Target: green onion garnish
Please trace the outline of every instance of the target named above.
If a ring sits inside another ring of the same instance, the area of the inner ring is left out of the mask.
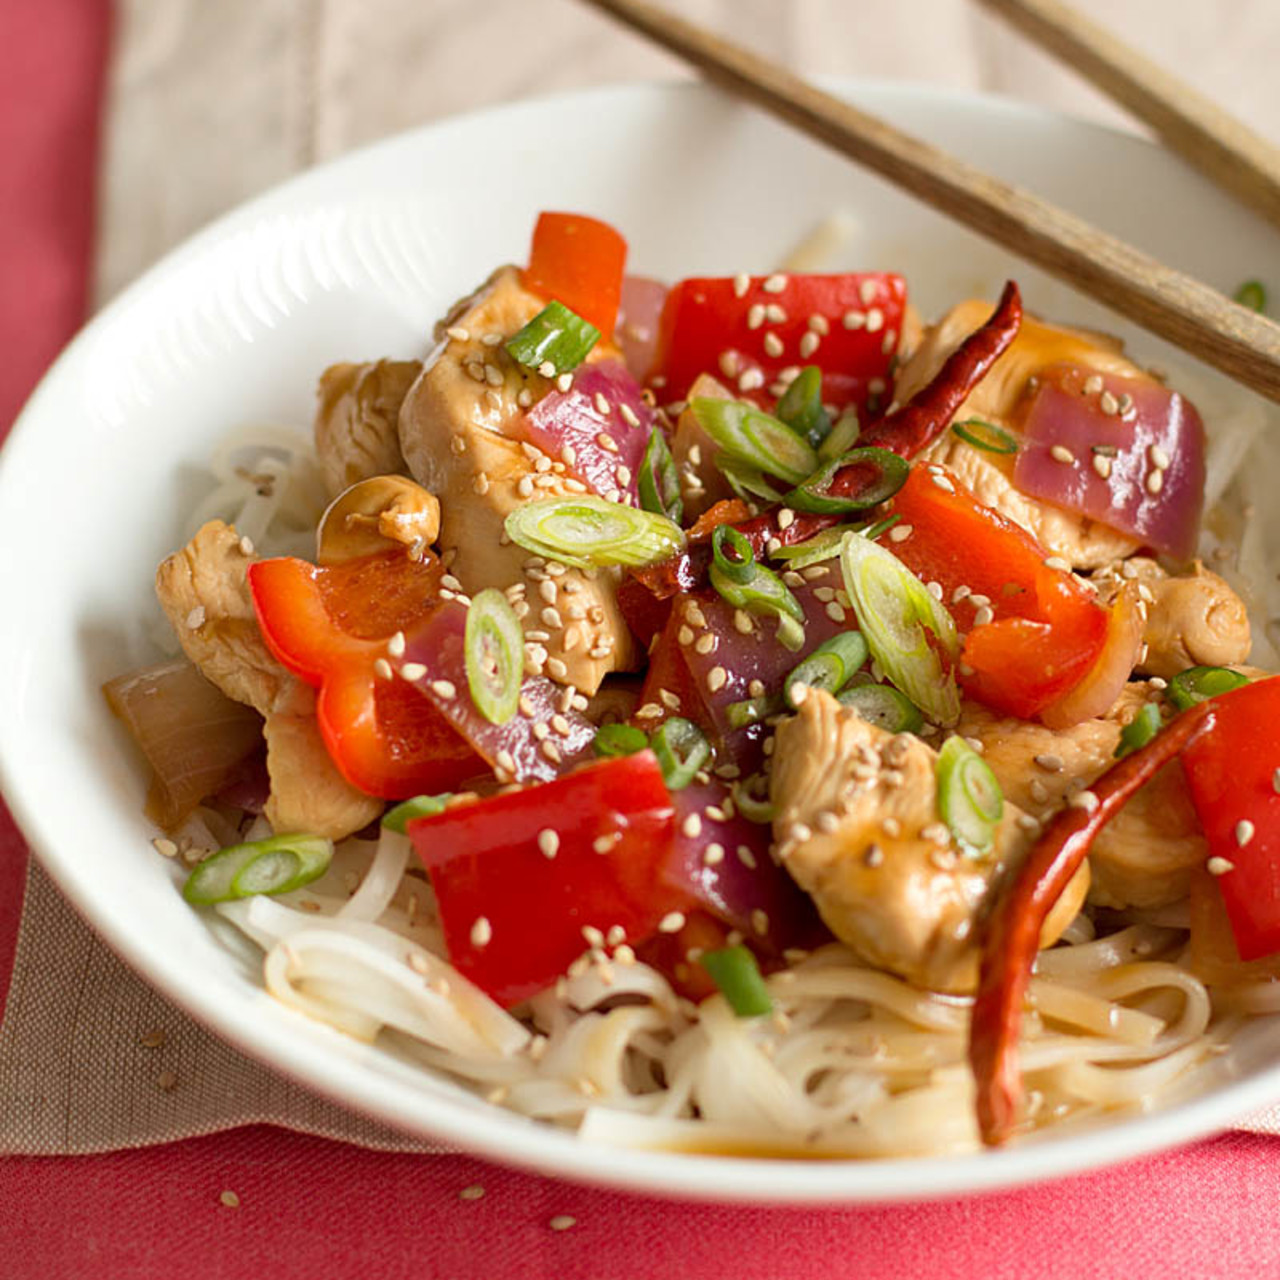
[[[775,813],[775,806],[768,796],[768,782],[762,775],[756,774],[746,779],[735,782],[731,789],[736,811],[750,822],[760,825],[769,825],[773,820]],[[763,784],[766,793],[763,798],[755,794],[753,788],[758,784]]]
[[[670,717],[653,734],[651,747],[658,760],[669,790],[680,790],[694,780],[695,774],[707,764],[711,757],[711,747],[702,730],[689,720],[678,717]]]
[[[775,406],[775,413],[778,418],[815,448],[819,448],[832,429],[831,419],[821,400],[822,376],[819,366],[806,366],[790,384]]]
[[[907,461],[890,450],[874,447],[852,449],[838,458],[831,459],[785,496],[784,503],[793,509],[819,514],[841,514],[857,512],[879,504],[891,497],[905,484],[911,467]],[[857,497],[843,497],[830,494],[827,489],[836,472],[851,465],[873,468],[876,474],[866,486],[861,487]]]
[[[1263,284],[1256,280],[1250,280],[1241,284],[1234,294],[1234,301],[1259,313],[1264,312],[1267,304],[1267,293]]]
[[[744,1018],[768,1015],[772,1010],[773,1004],[753,953],[742,945],[702,953],[699,960],[723,995],[736,1016]]]
[[[730,457],[723,450],[715,456],[714,463],[729,484],[735,495],[746,501],[759,497],[767,502],[779,502],[783,496],[783,491],[771,483],[761,470]]]
[[[860,632],[851,630],[835,635],[819,646],[788,674],[784,683],[784,693],[789,705],[794,707],[793,688],[800,685],[818,689],[834,694],[843,688],[866,661],[869,654],[867,642]]]
[[[867,682],[842,691],[836,696],[841,703],[851,707],[866,721],[890,733],[916,732],[924,725],[924,718],[919,708],[898,690],[889,685]]]
[[[854,447],[860,435],[860,422],[856,408],[850,404],[843,412],[817,450],[820,461],[825,461],[839,456]]]
[[[932,597],[921,581],[887,549],[859,534],[847,536],[841,556],[845,586],[870,650],[886,677],[934,722],[948,726],[959,718],[959,697],[953,671],[945,671],[929,639],[930,634],[953,659],[959,656],[959,643],[953,619],[943,606]]]
[[[777,695],[765,695],[728,704],[725,710],[726,719],[730,728],[735,729],[747,727],[784,711],[785,707],[783,699]]]
[[[794,485],[800,483],[816,469],[819,459],[808,443],[781,421],[748,403],[709,397],[696,397],[689,404],[701,426],[730,457]]]
[[[877,539],[901,520],[902,516],[896,512],[871,524],[860,531],[862,537],[873,541]]]
[[[730,605],[758,614],[776,616],[778,620],[777,638],[786,648],[794,652],[803,646],[805,616],[802,606],[790,590],[774,572],[756,561],[750,542],[732,526],[722,525],[715,529],[712,539],[713,560],[709,571],[710,583]]]
[[[1131,722],[1122,729],[1119,742],[1113,755],[1117,759],[1122,758],[1144,746],[1156,736],[1163,724],[1159,708],[1155,703],[1149,702],[1144,704]]]
[[[286,834],[227,847],[206,858],[193,869],[182,888],[183,896],[190,904],[205,905],[262,894],[277,894],[292,891],[314,881],[327,870],[333,855],[333,841],[309,834]]]
[[[1017,440],[1010,432],[997,425],[978,418],[971,418],[961,422],[952,424],[952,431],[959,437],[974,447],[987,452],[1006,455],[1016,454],[1019,448]]]
[[[497,588],[487,588],[475,595],[468,610],[464,638],[465,669],[472,700],[483,717],[495,725],[505,723],[516,714],[523,677],[524,655],[524,638],[521,624],[506,596]]]
[[[659,427],[654,427],[640,464],[637,482],[640,505],[642,509],[665,516],[678,525],[684,514],[677,469],[664,433]]]
[[[773,558],[785,561],[788,569],[797,571],[815,564],[835,558],[839,555],[845,536],[858,530],[856,526],[848,525],[825,530],[806,541],[781,547],[772,553]]]
[[[1001,790],[993,772],[983,759],[960,736],[952,736],[943,744],[936,765],[938,809],[941,817],[962,849],[971,855],[984,855],[993,848],[995,829],[1003,814],[1003,800]]]
[[[685,535],[679,526],[664,515],[627,506],[590,495],[522,503],[506,517],[505,530],[511,540],[532,553],[579,568],[603,565],[645,566],[666,559],[685,547]]]
[[[381,819],[381,826],[401,834],[407,834],[407,823],[421,817],[434,816],[444,811],[453,793],[444,793],[437,795],[420,795],[404,801],[387,811]]]
[[[594,738],[593,745],[596,755],[602,757],[626,756],[644,750],[649,744],[648,736],[637,727],[618,723],[613,723],[600,726]]]
[[[505,349],[519,364],[536,369],[548,361],[559,374],[569,371],[581,364],[601,335],[599,330],[558,301],[553,301],[505,343]]]
[[[1224,667],[1208,666],[1196,666],[1183,671],[1170,680],[1166,692],[1166,697],[1180,711],[1188,709],[1196,704],[1249,683],[1247,677]]]

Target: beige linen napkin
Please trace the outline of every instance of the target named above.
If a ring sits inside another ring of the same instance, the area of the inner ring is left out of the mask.
[[[106,127],[96,297],[105,301],[173,245],[216,215],[303,167],[399,129],[478,106],[595,83],[687,74],[682,67],[570,0],[155,0],[120,0]],[[239,1055],[164,1001],[107,950],[33,862],[0,1047],[0,1152],[80,1153],[169,1141],[261,1120],[383,1149],[438,1150],[345,1111]],[[906,79],[997,91],[1116,123],[1124,118],[1088,88],[979,13],[970,0],[899,0],[888,6],[840,0],[668,0],[674,7],[805,71]],[[1209,0],[1173,7],[1164,0],[1077,0],[1077,4],[1264,131],[1275,134],[1280,114],[1274,0]],[[1280,1134],[1279,1107],[1251,1120],[1250,1128]]]

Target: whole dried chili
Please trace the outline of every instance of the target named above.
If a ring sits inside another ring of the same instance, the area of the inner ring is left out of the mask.
[[[1098,834],[1137,790],[1213,725],[1213,701],[1205,701],[1178,716],[1148,744],[1119,761],[1054,817],[1002,894],[986,927],[978,989],[973,1006],[968,1053],[976,1084],[976,1112],[983,1142],[999,1146],[1012,1134],[1020,1115],[1022,1092],[1017,1050],[1023,1007],[1044,921],[1081,864]]]

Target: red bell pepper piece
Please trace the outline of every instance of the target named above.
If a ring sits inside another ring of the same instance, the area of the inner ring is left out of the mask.
[[[464,975],[508,1007],[551,985],[590,946],[585,932],[594,929],[607,937],[618,926],[633,947],[653,935],[664,917],[691,905],[687,894],[660,883],[656,871],[670,858],[675,829],[671,800],[654,754],[647,751],[590,764],[555,781],[447,809],[443,813],[409,822],[407,830],[435,888],[449,959]]]
[[[682,399],[700,374],[729,377],[741,393],[764,400],[784,369],[814,364],[823,370],[823,401],[839,407],[852,403],[861,406],[887,390],[906,303],[906,282],[893,273],[851,273],[834,275],[778,274],[768,277],[732,278],[689,278],[678,283],[668,294],[660,324],[656,368],[666,400]]]
[[[1192,798],[1209,844],[1210,856],[1223,859],[1231,867],[1217,877],[1241,960],[1251,961],[1280,951],[1280,797],[1275,786],[1276,770],[1280,765],[1280,676],[1254,682],[1211,700],[1214,728],[1188,747],[1182,756]]]
[[[1029,720],[1082,680],[1100,656],[1107,639],[1108,612],[1069,571],[1046,566],[1047,551],[1029,533],[977,499],[950,476],[916,467],[892,502],[907,536],[890,544],[893,551],[922,581],[938,582],[961,631],[967,630],[958,677],[968,693],[1001,711]],[[980,610],[989,610],[992,618],[983,625],[974,625]],[[968,587],[969,593],[956,601],[956,591]]]
[[[484,770],[484,764],[433,705],[405,682],[378,678],[374,664],[388,656],[387,639],[423,620],[437,601],[442,567],[429,552],[418,562],[396,550],[323,568],[292,557],[267,560],[250,565],[248,577],[260,628],[270,651],[292,673],[318,689],[317,718],[328,752],[347,781],[368,794],[398,800],[428,790],[446,790]]]
[[[559,301],[600,330],[604,340],[612,339],[621,296],[627,247],[625,239],[607,223],[585,215],[559,212],[540,213],[532,239],[529,265],[522,275],[522,284],[531,291]]]

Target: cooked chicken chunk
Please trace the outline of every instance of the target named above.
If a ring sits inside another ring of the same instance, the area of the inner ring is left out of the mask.
[[[304,831],[339,839],[368,824],[383,810],[381,802],[358,791],[341,777],[324,747],[315,718],[313,692],[285,671],[266,648],[255,619],[246,573],[253,557],[245,554],[237,531],[219,520],[204,525],[187,545],[160,564],[156,579],[157,595],[189,660],[231,699],[254,707],[264,716],[271,789],[265,814],[277,832]]]
[[[957,731],[984,743],[984,757],[999,781],[1006,798],[1041,820],[1056,811],[1070,794],[1088,786],[1112,765],[1122,728],[1157,691],[1143,681],[1129,684],[1108,717],[1085,721],[1065,730],[1051,730],[1037,723],[1005,718],[975,703],[965,703]],[[1181,765],[1173,762],[1158,773],[1099,834],[1089,855],[1093,878],[1090,900],[1109,907],[1156,907],[1181,900],[1187,893],[1191,869],[1205,861],[1208,848],[1187,791]]]
[[[332,498],[359,481],[373,476],[404,473],[406,469],[398,439],[398,418],[403,399],[423,368],[419,361],[380,360],[369,364],[339,363],[324,370],[318,387],[314,434],[317,451],[327,489]]]
[[[972,990],[979,965],[975,926],[992,901],[992,890],[1025,856],[1034,837],[1016,806],[1006,802],[991,857],[975,859],[960,854],[938,813],[935,774],[936,753],[912,735],[891,735],[872,725],[825,693],[811,691],[796,714],[778,728],[770,793],[776,806],[774,831],[783,864],[814,901],[830,929],[865,960],[926,988],[950,991]],[[1053,910],[1042,936],[1042,945],[1053,943],[1078,911],[1088,887],[1088,872],[1083,867]]]
[[[1196,560],[1188,573],[1170,577],[1154,559],[1133,556],[1093,576],[1105,600],[1110,600],[1126,580],[1136,581],[1147,611],[1143,637],[1145,652],[1137,669],[1148,675],[1170,678],[1195,665],[1228,666],[1245,662],[1251,649],[1251,636],[1247,610],[1243,602],[1223,579]]]
[[[1125,535],[1089,519],[1022,494],[1012,485],[1013,458],[974,448],[949,431],[921,456],[949,467],[977,497],[1034,534],[1053,554],[1064,558],[1075,568],[1097,567],[1133,552],[1139,543]],[[1028,379],[1053,363],[1073,363],[1105,373],[1131,377],[1149,376],[1122,355],[1119,342],[1103,335],[1050,326],[1029,318],[1024,320],[1015,340],[957,411],[956,420],[977,417],[1017,432],[1018,406],[1027,388]],[[903,369],[894,392],[899,402],[905,401],[935,375],[949,354],[990,316],[990,305],[973,299],[958,305],[930,330]]]
[[[551,577],[520,547],[509,543],[504,532],[505,517],[530,498],[570,497],[582,487],[563,475],[558,463],[507,434],[521,415],[520,393],[545,391],[547,380],[513,362],[500,345],[485,345],[486,334],[512,335],[542,309],[543,300],[521,288],[514,268],[504,268],[450,317],[450,328],[468,335],[447,339],[433,354],[406,399],[400,417],[400,443],[412,476],[441,500],[440,544],[445,554],[457,551],[451,569],[470,594],[487,587],[524,588],[526,597],[516,604],[532,634],[526,649],[532,669],[591,695],[608,672],[631,669],[639,655],[615,599],[618,570],[572,570]]]

